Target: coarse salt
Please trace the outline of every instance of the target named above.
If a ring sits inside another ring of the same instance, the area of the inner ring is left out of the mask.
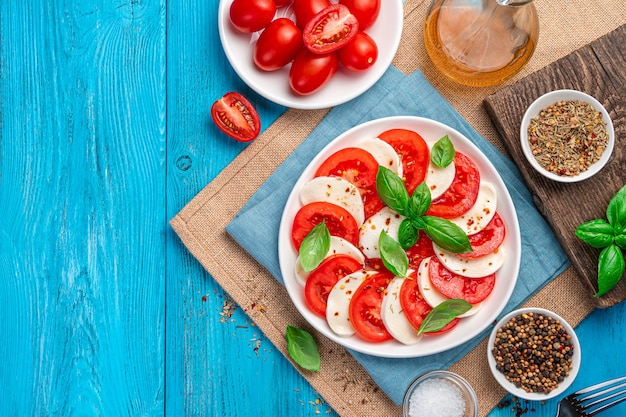
[[[409,402],[409,417],[464,417],[466,406],[465,401],[459,388],[447,380],[439,378],[425,380],[417,386],[411,395]]]

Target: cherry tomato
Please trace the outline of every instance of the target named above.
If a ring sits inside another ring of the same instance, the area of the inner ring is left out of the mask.
[[[258,31],[266,27],[272,20],[276,12],[276,6],[273,0],[234,0],[230,8],[230,18],[231,22],[236,29],[245,33],[250,33]]]
[[[374,40],[367,34],[365,32],[359,31],[350,42],[349,42],[337,52],[339,60],[343,65],[346,68],[353,71],[363,71],[374,65],[378,56],[378,49]]]
[[[295,16],[297,26],[302,30],[311,19],[321,11],[327,7],[331,5],[330,0],[293,0],[293,9]]]
[[[301,243],[314,226],[324,221],[330,234],[344,239],[355,245],[358,243],[359,233],[359,228],[353,217],[348,211],[341,207],[330,203],[322,202],[313,202],[302,207],[297,213],[294,218],[292,229],[292,240],[295,248],[299,250]]]
[[[453,182],[443,195],[432,201],[431,205],[426,214],[449,219],[459,217],[473,206],[477,199],[480,183],[480,174],[477,167],[471,159],[465,155],[457,151],[453,163],[455,164],[456,172]]]
[[[380,11],[381,0],[339,0],[339,4],[345,5],[356,18],[359,23],[360,30],[365,30],[371,26],[377,19]]]
[[[272,21],[263,31],[259,37],[254,47],[253,58],[254,62],[258,68],[267,71],[273,71],[283,67],[293,60],[302,47],[302,34],[299,28],[289,18],[279,18]]]
[[[411,195],[415,189],[425,178],[430,158],[428,146],[422,137],[414,131],[403,129],[392,129],[380,134],[379,138],[390,144],[396,151],[400,157],[403,167],[403,175],[408,192]]]
[[[449,298],[461,298],[472,304],[476,304],[481,302],[487,298],[494,288],[496,277],[495,273],[481,278],[469,278],[458,275],[450,271],[435,257],[430,259],[429,267],[429,271],[431,283],[440,293]]]
[[[275,4],[277,8],[280,7],[284,7],[290,5],[292,2],[292,0],[274,0]]]
[[[316,172],[314,176],[335,176],[344,178],[358,188],[363,201],[365,218],[369,217],[384,207],[384,203],[380,199],[376,191],[376,176],[378,169],[378,163],[374,157],[368,152],[359,148],[350,147],[342,149],[331,155],[322,163]]]
[[[357,334],[367,341],[376,342],[381,342],[392,339],[391,335],[385,327],[381,317],[381,309],[382,301],[389,283],[394,276],[390,273],[384,272],[379,272],[365,280],[354,293],[349,305],[349,315],[350,321],[354,327]]]
[[[356,271],[362,269],[362,265],[352,257],[343,255],[336,255],[323,260],[319,266],[310,273],[305,284],[305,299],[310,309],[317,314],[326,318],[326,312],[328,296],[334,285],[342,278]]]
[[[237,92],[229,92],[221,98],[213,103],[211,110],[211,115],[214,123],[222,132],[236,140],[242,142],[250,142],[259,135],[261,126],[259,117],[257,111],[247,99]]]
[[[338,59],[336,53],[325,54],[321,55],[312,53],[307,48],[302,48],[295,58],[291,66],[289,74],[289,83],[293,91],[301,95],[309,95],[321,89],[332,77],[336,72],[338,68]]]
[[[303,31],[304,44],[310,51],[319,54],[329,53],[337,50],[344,46],[355,36],[358,31],[358,22],[346,6],[335,4],[324,9],[312,18],[306,25]]]
[[[502,244],[506,233],[506,228],[503,221],[497,212],[484,230],[468,236],[473,251],[456,255],[465,258],[476,258],[491,253]]]

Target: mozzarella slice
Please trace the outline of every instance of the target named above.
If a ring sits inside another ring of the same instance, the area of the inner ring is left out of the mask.
[[[340,177],[321,176],[314,178],[305,184],[300,194],[300,201],[305,205],[314,202],[326,202],[334,204],[345,209],[352,214],[358,225],[362,224],[364,220],[364,206],[358,189],[355,185]]]
[[[503,265],[505,258],[505,251],[502,246],[498,248],[493,252],[484,256],[476,258],[462,258],[439,247],[434,244],[435,253],[438,258],[447,269],[459,275],[470,278],[480,278],[495,273]]]
[[[396,213],[388,207],[385,207],[367,219],[360,229],[359,244],[359,248],[367,258],[380,258],[380,253],[378,243],[380,235],[383,230],[391,237],[397,240],[399,227],[405,217]]]
[[[374,156],[379,165],[383,166],[391,170],[399,176],[402,177],[403,169],[399,156],[392,146],[386,142],[378,138],[368,138],[358,143],[359,148],[364,149]]]
[[[433,308],[449,299],[449,298],[442,294],[432,283],[430,279],[429,267],[431,258],[429,257],[422,261],[418,269],[417,278],[420,292],[426,302]],[[457,317],[461,318],[471,316],[479,311],[482,306],[482,302],[472,306],[472,308],[465,313]]]
[[[411,345],[419,342],[422,336],[417,334],[417,330],[411,325],[404,312],[401,306],[400,299],[400,290],[403,283],[406,278],[399,277],[395,277],[388,285],[386,294],[383,299],[381,307],[381,318],[388,332],[398,341],[407,345]]]
[[[443,168],[438,167],[429,160],[429,163],[425,179],[425,181],[429,189],[433,200],[441,196],[450,186],[455,178],[456,170],[454,162]],[[428,142],[429,149],[431,149],[435,142]]]
[[[362,282],[377,272],[371,271],[359,270],[340,279],[334,286],[329,293],[327,301],[326,318],[329,326],[333,332],[340,336],[352,336],[355,332],[354,328],[351,323],[349,317],[349,305],[353,295]]]
[[[489,182],[481,181],[476,202],[468,211],[461,216],[449,220],[462,228],[467,235],[471,235],[479,232],[487,226],[496,213],[497,201],[497,193],[495,187]]]
[[[325,258],[335,255],[346,255],[351,257],[363,264],[365,263],[365,258],[361,251],[358,248],[348,241],[342,238],[334,236],[330,236],[330,247],[328,252],[325,256]],[[295,264],[295,273],[298,278],[300,283],[304,285],[310,273],[305,271],[302,267],[299,255]]]

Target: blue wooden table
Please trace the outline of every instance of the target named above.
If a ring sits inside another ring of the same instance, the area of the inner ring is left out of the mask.
[[[335,415],[331,409],[190,255],[168,225],[168,221],[246,146],[222,136],[210,122],[210,104],[228,91],[239,91],[251,99],[259,111],[265,128],[286,110],[255,95],[232,73],[220,46],[217,28],[217,0],[112,0],[1,0],[0,15],[0,416],[288,416]],[[583,368],[577,382],[583,385],[626,373],[624,322],[625,304],[593,313],[578,329],[583,345]],[[531,405],[533,416],[553,416],[553,403]],[[495,410],[491,416],[516,415],[510,406]],[[626,413],[624,406],[607,415],[620,416]]]

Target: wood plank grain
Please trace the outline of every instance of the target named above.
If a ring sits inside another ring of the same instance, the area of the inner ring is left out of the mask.
[[[538,207],[551,226],[572,263],[592,294],[597,291],[597,262],[599,251],[582,242],[573,234],[578,225],[588,220],[605,217],[605,209],[610,199],[626,182],[626,148],[623,143],[626,133],[626,55],[623,46],[626,41],[626,24],[604,36],[516,83],[502,89],[485,99],[484,105],[534,196]],[[615,149],[608,163],[599,174],[585,181],[568,184],[551,181],[534,171],[524,158],[519,140],[519,135],[521,120],[528,105],[542,94],[554,90],[567,88],[583,91],[593,96],[605,106],[613,121],[616,137]],[[626,280],[622,280],[614,290],[597,300],[597,306],[606,307],[626,299]]]

